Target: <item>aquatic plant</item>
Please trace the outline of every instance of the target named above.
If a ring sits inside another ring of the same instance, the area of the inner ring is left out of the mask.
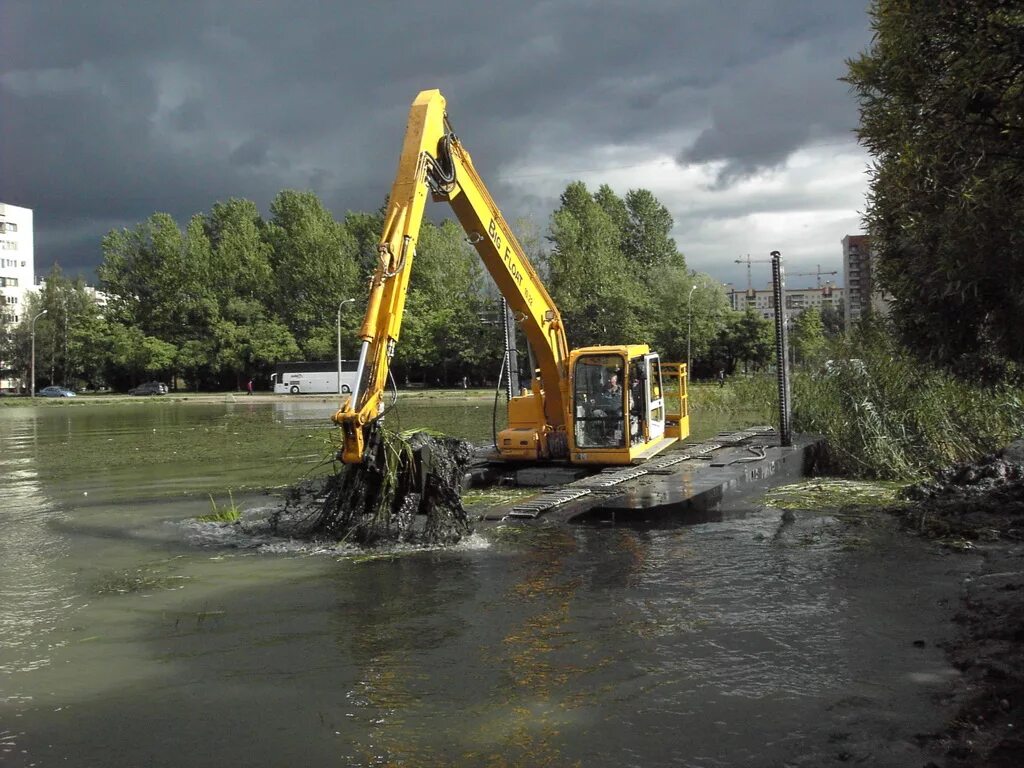
[[[231,523],[235,522],[240,518],[242,510],[234,501],[230,488],[228,492],[229,500],[229,504],[218,505],[211,493],[209,495],[212,513],[196,517],[196,520],[203,522]]]
[[[306,534],[367,546],[399,542],[413,542],[433,545],[455,543],[472,531],[468,516],[460,498],[462,479],[473,453],[472,445],[464,441],[424,431],[398,433],[379,424],[371,435],[367,460],[360,464],[343,466],[327,480],[324,497],[318,511],[303,528]],[[418,516],[422,516],[423,526],[418,527]]]
[[[857,481],[835,478],[817,478],[783,486],[765,493],[764,500],[766,504],[777,509],[831,509],[847,507],[893,507],[899,504],[899,492],[906,487],[904,483],[893,481]]]

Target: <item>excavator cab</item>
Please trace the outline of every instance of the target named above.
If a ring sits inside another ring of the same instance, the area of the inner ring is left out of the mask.
[[[642,462],[677,441],[679,434],[666,437],[666,404],[659,356],[644,345],[628,345],[620,347],[591,347],[573,351],[570,356],[571,421],[570,430],[570,459],[575,463],[624,464]]]

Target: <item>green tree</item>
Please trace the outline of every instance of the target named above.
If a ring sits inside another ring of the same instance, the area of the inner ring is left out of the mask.
[[[709,361],[718,369],[733,373],[741,363],[746,373],[752,367],[755,371],[770,363],[774,355],[774,334],[772,324],[750,308],[742,313],[732,312],[726,315],[725,321],[718,331],[709,351]]]
[[[156,213],[131,230],[110,231],[102,240],[104,259],[97,271],[102,289],[108,296],[107,314],[112,319],[140,329],[147,335],[174,341],[190,330],[187,322],[188,306],[197,290],[210,280],[203,266],[191,262],[186,239],[172,217],[164,213]]]
[[[821,311],[821,320],[824,333],[827,339],[836,339],[844,333],[845,323],[842,307],[826,306]]]
[[[583,182],[572,182],[561,195],[561,207],[553,213],[550,238],[553,246],[549,259],[550,273],[549,291],[562,313],[571,347],[596,344],[635,343],[648,336],[646,321],[650,308],[645,292],[620,249],[622,235],[612,218],[587,190]]]
[[[266,301],[273,292],[273,274],[271,266],[271,247],[265,238],[265,226],[254,203],[248,200],[232,198],[226,202],[215,203],[206,221],[206,232],[209,242],[209,276],[215,288],[214,293],[219,300],[222,315],[230,300],[237,297]],[[202,253],[203,245],[197,238],[194,246],[197,250],[197,256]]]
[[[272,261],[275,287],[272,309],[288,328],[303,350],[312,357],[322,353],[323,340],[335,326],[337,309],[342,300],[356,296],[359,272],[359,242],[342,224],[337,222],[314,193],[285,190],[277,195],[271,205],[272,219],[268,227],[268,238],[273,247]]]
[[[793,345],[798,361],[807,364],[814,364],[819,362],[826,346],[826,340],[821,313],[816,307],[809,307],[796,316],[793,321],[791,335],[789,341]]]
[[[71,279],[64,275],[59,265],[54,265],[37,291],[28,293],[20,324],[11,334],[11,367],[26,382],[30,366],[31,344],[31,319],[46,311],[36,322],[36,371],[38,380],[74,388],[84,385],[92,387],[98,385],[102,368],[101,345],[101,319],[100,310],[81,277]]]
[[[235,297],[230,300],[222,315],[213,326],[208,349],[212,356],[211,367],[218,386],[238,389],[246,379],[256,376],[260,377],[267,376],[274,363],[283,360],[292,360],[302,356],[298,344],[284,323],[270,315],[259,301],[251,298]],[[192,345],[184,354],[190,358],[198,349]]]
[[[466,242],[463,229],[452,221],[447,220],[438,225],[423,223],[418,242],[395,362],[397,375],[415,380],[454,382],[465,376],[476,379],[488,375],[488,367],[496,375],[502,352],[497,328],[486,315],[493,314],[495,290],[489,284],[478,255]]]
[[[356,245],[357,261],[361,276],[367,276],[373,273],[378,259],[377,247],[380,241],[384,224],[384,206],[376,212],[372,213],[347,211],[344,221],[344,226],[348,233],[354,238]]]
[[[878,264],[878,281],[892,296],[892,316],[901,337],[919,353],[938,362],[982,375],[997,374],[1003,361],[1024,364],[1024,335],[1018,331],[1024,310],[1024,15],[1018,3],[1001,0],[966,0],[937,3],[911,3],[906,0],[873,0],[869,8],[874,37],[869,50],[849,62],[847,79],[860,101],[860,141],[874,154],[866,218]]]
[[[638,271],[642,277],[659,267],[669,266],[685,270],[685,262],[670,234],[674,222],[667,208],[647,189],[636,189],[628,192],[625,198],[625,206],[628,216],[623,235],[623,248],[625,257]]]
[[[167,378],[172,370],[176,361],[177,349],[174,345],[144,333],[140,328],[112,321],[105,324],[103,337],[104,355],[107,366],[107,380],[116,387],[123,388],[149,378]]]
[[[705,375],[717,371],[707,360],[714,340],[731,313],[722,285],[708,275],[688,272],[684,269],[671,267],[658,270],[659,277],[651,287],[652,302],[656,317],[653,326],[652,345],[666,361],[687,361],[688,341],[693,371],[703,370]]]
[[[608,184],[602,184],[593,196],[594,200],[608,216],[620,235],[620,248],[624,250],[627,231],[630,225],[630,212],[624,200],[614,192]]]

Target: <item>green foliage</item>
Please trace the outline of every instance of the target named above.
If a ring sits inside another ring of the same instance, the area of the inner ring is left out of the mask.
[[[737,376],[728,378],[724,386],[720,386],[716,383],[691,384],[688,391],[692,413],[698,414],[707,412],[718,413],[746,411],[755,414],[767,424],[776,424],[778,417],[778,397],[777,382],[774,375],[760,374],[751,376]]]
[[[76,387],[80,381],[91,385],[100,378],[102,361],[93,354],[93,350],[103,334],[104,323],[96,303],[88,293],[82,278],[68,279],[56,264],[46,276],[44,285],[37,292],[28,294],[21,321],[10,333],[5,358],[23,381],[27,382],[31,355],[31,319],[44,311],[35,324],[37,385],[58,384]]]
[[[193,266],[186,257],[185,239],[172,217],[164,213],[156,213],[132,230],[113,231],[104,237],[102,244],[104,260],[97,270],[102,290],[109,295],[108,318],[133,326],[145,334],[171,339],[180,327],[181,304],[189,298],[189,287],[198,281],[188,276]]]
[[[823,434],[828,442],[828,461],[833,472],[854,477],[886,479],[911,479],[956,462],[973,460],[1004,445],[1024,429],[1024,391],[1004,385],[982,386],[961,381],[935,367],[916,360],[883,331],[869,326],[864,332],[836,346],[832,363],[818,372],[801,373],[794,377],[794,431]]]
[[[582,181],[570,183],[561,196],[561,206],[552,214],[549,292],[562,313],[571,347],[605,344],[651,342],[657,337],[676,339],[680,324],[685,322],[687,309],[672,289],[688,290],[692,281],[670,235],[673,219],[648,190],[631,190],[623,201],[605,184],[593,196]]]
[[[795,317],[789,339],[790,344],[794,347],[797,359],[800,363],[813,365],[821,360],[826,347],[826,340],[824,328],[820,311],[814,307],[809,307]]]
[[[673,224],[672,218],[666,207],[647,189],[637,189],[628,191],[625,198],[625,206],[628,216],[623,232],[623,249],[626,259],[638,269],[642,277],[654,268],[669,266],[685,269],[685,264],[670,234]]]
[[[459,381],[464,375],[474,379],[497,375],[495,361],[501,360],[503,339],[501,328],[497,323],[496,300],[477,255],[466,242],[462,229],[452,221],[444,221],[439,226],[424,222],[421,230],[412,271],[400,342],[395,360],[397,375],[447,382]]]
[[[311,344],[319,329],[330,328],[336,321],[337,309],[341,301],[355,296],[359,273],[357,240],[343,225],[335,221],[314,193],[287,190],[278,194],[271,205],[272,219],[267,228],[274,279],[274,294],[270,307],[284,322],[300,346],[310,358]]]
[[[360,274],[365,276],[373,273],[377,260],[377,248],[384,225],[384,206],[375,213],[356,212],[350,211],[346,213],[344,224],[345,228],[355,240],[358,264]]]
[[[228,493],[229,499],[228,504],[218,505],[211,494],[209,495],[211,506],[211,513],[196,517],[196,521],[205,522],[228,523],[236,522],[241,516],[242,510],[234,501],[232,493],[229,489]]]
[[[870,7],[874,38],[869,50],[849,63],[848,78],[861,104],[860,140],[874,155],[866,216],[879,266],[879,282],[893,295],[892,315],[901,338],[920,354],[963,374],[989,381],[999,380],[1009,365],[1024,365],[1024,335],[1019,332],[1024,305],[1024,15],[1019,4],[1000,0],[967,0],[939,3],[909,3],[904,0],[873,0]]]
[[[708,364],[715,338],[732,315],[724,289],[718,282],[706,275],[691,273],[670,264],[651,271],[654,276],[649,289],[651,300],[651,344],[662,354],[662,359],[670,361],[686,361],[688,351],[693,361],[693,375],[702,369],[707,376],[717,371]]]
[[[836,339],[845,332],[845,321],[842,308],[833,306],[824,306],[820,313],[823,333],[827,339],[832,340]]]
[[[774,355],[775,344],[773,324],[749,308],[743,313],[729,312],[725,317],[710,345],[708,357],[715,370],[724,370],[727,374],[731,374],[742,368],[744,372],[760,370],[770,363]]]
[[[235,387],[251,376],[266,376],[275,362],[292,359],[332,359],[336,353],[338,308],[345,299],[361,300],[341,308],[342,355],[355,355],[364,281],[376,263],[383,212],[348,212],[340,224],[313,193],[285,190],[274,198],[266,221],[251,201],[233,198],[191,218],[183,230],[166,214],[155,214],[133,228],[109,232],[103,241],[104,261],[98,272],[110,304],[102,317],[92,302],[92,316],[78,315],[71,322],[68,375],[123,388],[146,377],[157,377],[191,387]],[[711,279],[690,273],[670,236],[672,221],[666,208],[647,190],[632,190],[622,199],[606,185],[593,195],[579,182],[568,186],[551,221],[551,253],[543,249],[544,234],[529,220],[516,223],[522,244],[562,312],[572,345],[650,342],[668,358],[684,360],[688,340],[696,357],[708,354],[727,313],[725,297]],[[438,224],[424,222],[419,237],[393,370],[397,380],[446,384],[494,380],[501,357],[503,332],[498,313],[500,296],[459,226],[448,219]],[[40,321],[41,356],[56,372],[63,365],[54,310]],[[12,339],[12,344],[27,345],[27,332]]]

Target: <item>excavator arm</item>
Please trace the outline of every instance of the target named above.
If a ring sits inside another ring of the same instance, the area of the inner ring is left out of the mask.
[[[477,173],[469,155],[449,127],[444,98],[438,90],[425,90],[418,95],[410,110],[402,153],[388,203],[375,271],[371,279],[367,309],[359,335],[361,340],[355,389],[333,418],[342,430],[341,460],[346,463],[362,463],[366,448],[366,433],[382,414],[391,360],[399,337],[410,275],[428,193],[436,200],[448,202],[525,333],[541,376],[530,395],[514,399],[515,413],[535,427],[540,455],[557,455],[565,450],[568,346],[559,312]]]

